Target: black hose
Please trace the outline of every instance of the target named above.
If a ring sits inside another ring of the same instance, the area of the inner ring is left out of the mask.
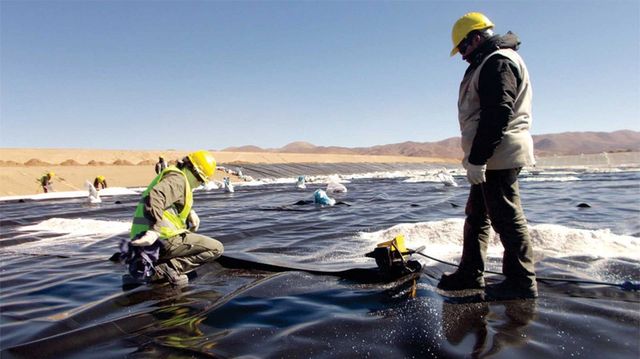
[[[224,255],[217,259],[224,266],[229,268],[244,269],[258,269],[277,272],[293,270],[300,271],[305,271],[312,274],[337,276],[367,283],[374,283],[388,281],[390,278],[376,268],[355,268],[339,271],[326,271],[314,270],[307,268],[294,268],[257,262],[253,261],[235,258]],[[535,281],[546,282],[544,281],[573,283],[580,284],[590,284],[612,286],[618,287],[626,291],[640,291],[640,283],[629,281],[625,281],[622,283],[613,283],[597,281],[570,279],[561,278],[541,277],[537,276]],[[418,254],[424,257],[440,263],[459,268],[457,264],[439,259],[428,255],[419,250],[409,250],[408,254]],[[5,253],[35,256],[66,258],[77,258],[79,257],[60,254],[47,254],[43,253],[35,254],[14,252],[12,251],[2,251]],[[120,253],[116,252],[109,260],[116,262],[119,260]],[[486,273],[494,274],[504,276],[501,272],[486,270]]]
[[[545,282],[543,281],[564,282],[580,284],[592,284],[612,286],[620,287],[624,290],[629,291],[636,291],[640,290],[640,284],[630,281],[626,281],[622,283],[613,283],[596,281],[569,279],[560,278],[540,277],[536,276],[536,281]],[[428,255],[420,251],[412,251],[411,254],[415,253],[432,260],[445,264],[459,268],[459,265],[454,263],[445,261]],[[484,272],[503,276],[505,275],[503,273],[494,271],[487,270]]]

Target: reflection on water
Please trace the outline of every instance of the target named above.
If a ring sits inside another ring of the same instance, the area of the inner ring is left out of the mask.
[[[536,311],[536,300],[525,300],[521,301],[509,301],[491,304],[484,302],[464,304],[453,304],[443,301],[442,306],[442,323],[443,331],[448,342],[454,346],[458,346],[465,341],[467,337],[471,337],[472,351],[468,354],[472,357],[480,357],[494,355],[500,352],[506,347],[512,346],[516,347],[524,345],[531,339],[528,335],[527,326],[534,318]]]
[[[484,303],[472,295],[457,297],[434,288],[441,274],[454,268],[422,258],[422,274],[382,283],[361,279],[375,267],[373,259],[363,256],[378,243],[404,233],[408,247],[426,246],[425,252],[446,260],[457,261],[460,251],[464,204],[469,186],[458,176],[459,187],[445,186],[421,171],[403,177],[392,168],[368,168],[393,173],[385,177],[349,177],[348,191],[335,197],[349,205],[322,208],[295,203],[311,200],[314,190],[327,187],[317,179],[323,168],[307,168],[275,168],[260,171],[296,173],[290,181],[257,186],[236,186],[233,195],[219,190],[195,192],[195,206],[202,220],[201,232],[223,241],[226,254],[249,263],[253,261],[272,265],[259,267],[208,264],[198,269],[187,287],[176,289],[166,285],[144,286],[123,292],[121,285],[122,266],[108,260],[127,230],[138,195],[104,197],[102,203],[88,208],[83,198],[0,203],[0,317],[0,356],[69,358],[108,357],[258,357],[262,358],[359,357],[480,357],[529,358],[600,357],[637,358],[640,354],[640,300],[638,292],[625,292],[616,287],[557,282],[539,282],[540,299]],[[550,174],[541,173],[534,180],[521,182],[523,201],[536,247],[538,275],[615,282],[639,278],[638,172]],[[489,252],[490,269],[500,270],[501,246],[497,243]],[[294,188],[295,179],[303,173],[307,179],[305,190]],[[316,274],[302,271],[282,271],[282,266],[311,270]],[[242,171],[258,179],[263,177],[244,167]],[[591,208],[576,208],[580,202],[589,203]],[[490,275],[489,282],[500,279]]]

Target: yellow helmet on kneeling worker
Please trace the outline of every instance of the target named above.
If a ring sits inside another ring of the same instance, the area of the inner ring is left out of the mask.
[[[199,179],[205,183],[207,183],[210,177],[214,174],[216,167],[216,161],[212,154],[208,151],[204,150],[198,150],[188,155],[187,157],[191,163],[196,175]]]

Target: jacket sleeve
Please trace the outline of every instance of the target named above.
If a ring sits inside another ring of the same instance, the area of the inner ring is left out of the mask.
[[[158,223],[162,220],[163,212],[175,204],[181,209],[184,205],[185,199],[185,182],[183,177],[177,173],[169,173],[158,182],[149,193],[144,208],[144,215],[154,223],[152,229],[156,231],[160,230]]]
[[[486,61],[481,71],[479,79],[479,93],[481,110],[479,123],[469,156],[469,163],[476,165],[486,164],[488,160],[493,154],[495,149],[500,143],[509,121],[512,117],[514,104],[517,94],[518,85],[521,81],[517,67],[512,61],[501,55],[494,55]]]

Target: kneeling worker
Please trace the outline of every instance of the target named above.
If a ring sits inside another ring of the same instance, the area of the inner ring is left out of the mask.
[[[196,213],[192,208],[193,202],[192,189],[207,183],[216,168],[215,158],[207,151],[201,150],[190,154],[177,166],[170,166],[165,169],[155,178],[144,192],[135,212],[129,240],[122,243],[121,248],[133,279],[141,279],[146,282],[153,282],[167,280],[173,285],[184,285],[189,282],[186,273],[203,264],[216,259],[223,254],[223,244],[212,238],[194,233],[198,229],[200,221]]]

